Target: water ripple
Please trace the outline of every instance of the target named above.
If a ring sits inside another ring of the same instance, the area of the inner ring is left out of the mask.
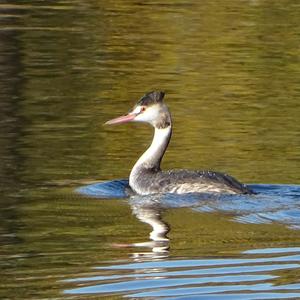
[[[266,224],[274,222],[284,224],[294,229],[300,229],[300,185],[273,185],[261,184],[251,185],[251,188],[258,194],[254,195],[239,195],[201,194],[194,193],[181,195],[171,194],[143,196],[134,196],[128,185],[128,180],[123,180],[107,181],[84,186],[77,189],[80,194],[87,196],[99,198],[128,198],[130,195],[130,204],[134,206],[140,205],[146,206],[158,204],[163,208],[172,208],[189,207],[196,211],[205,212],[223,212],[231,215],[235,221],[243,223]]]
[[[253,249],[243,252],[237,257],[223,258],[219,257],[204,259],[168,259],[157,261],[148,261],[119,264],[107,266],[94,267],[101,275],[73,278],[63,282],[77,285],[77,287],[65,290],[64,293],[74,295],[93,294],[106,295],[117,294],[132,298],[169,297],[165,299],[265,299],[300,298],[300,283],[287,283],[286,277],[289,271],[299,269],[300,249],[296,247],[289,248],[277,248]]]

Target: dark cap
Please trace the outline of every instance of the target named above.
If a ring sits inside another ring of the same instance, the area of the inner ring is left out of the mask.
[[[164,97],[165,93],[161,91],[152,91],[150,92],[145,94],[137,103],[137,105],[142,105],[146,106],[153,105],[153,104],[162,102],[162,101]]]

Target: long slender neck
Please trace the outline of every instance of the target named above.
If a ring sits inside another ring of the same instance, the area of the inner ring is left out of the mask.
[[[138,160],[134,166],[131,172],[130,176],[137,171],[143,169],[151,170],[156,172],[160,170],[160,164],[164,154],[168,146],[171,136],[172,132],[172,128],[171,124],[164,128],[155,128],[153,140],[150,146]]]

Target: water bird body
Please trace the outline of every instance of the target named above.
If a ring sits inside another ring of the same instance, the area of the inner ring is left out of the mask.
[[[241,183],[231,176],[219,172],[196,170],[198,171],[186,170],[173,170],[163,171],[160,167],[161,161],[168,146],[172,132],[172,121],[170,112],[163,100],[164,96],[163,92],[154,91],[144,95],[137,103],[131,111],[126,115],[110,120],[105,124],[117,124],[131,122],[131,121],[148,123],[154,127],[154,136],[150,146],[138,160],[131,171],[129,179],[129,185],[137,194],[144,195],[160,193],[175,193],[179,194],[199,192],[204,193],[219,193],[242,194],[251,194],[252,192],[247,186]]]

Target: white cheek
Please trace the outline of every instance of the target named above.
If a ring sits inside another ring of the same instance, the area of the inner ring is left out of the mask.
[[[134,114],[139,114],[141,112],[142,108],[141,106],[137,106],[132,112]]]
[[[149,108],[147,108],[146,111],[145,111],[138,115],[135,119],[136,121],[147,122],[151,123],[152,122],[158,117],[158,113],[156,109],[151,107]]]

